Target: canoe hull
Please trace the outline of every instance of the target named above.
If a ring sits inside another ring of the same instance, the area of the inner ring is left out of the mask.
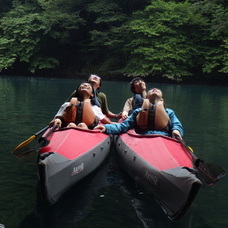
[[[178,153],[183,152],[180,145],[175,140],[160,136],[153,136],[144,138],[140,137],[138,142],[136,135],[128,134],[122,134],[122,135],[115,137],[115,144],[118,158],[121,164],[127,172],[136,182],[140,183],[145,190],[154,196],[170,219],[175,220],[182,217],[188,209],[196,196],[200,188],[202,183],[196,176],[196,172],[193,168],[191,159],[185,154],[186,157],[184,162],[186,166],[182,163],[181,166],[178,159],[173,159],[169,153],[165,159],[165,154],[169,152],[169,143],[171,148],[177,150]],[[162,146],[167,150],[161,154],[161,158],[157,157]],[[144,148],[151,148],[148,150],[143,152]],[[179,159],[183,160],[182,154]],[[161,144],[166,144],[165,147]],[[168,164],[161,164],[163,163],[170,163]]]
[[[65,130],[56,131],[47,139],[51,142],[39,151],[38,158],[38,172],[42,194],[49,203],[53,204],[72,186],[84,178],[99,167],[103,162],[107,156],[110,150],[110,137],[104,134],[88,130],[82,131],[74,128]]]

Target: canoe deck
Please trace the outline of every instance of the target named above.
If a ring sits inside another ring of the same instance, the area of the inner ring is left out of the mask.
[[[73,128],[69,129],[65,128],[65,129],[55,131],[48,139],[51,142],[45,147],[41,148],[40,153],[41,154],[48,152],[53,152],[57,153],[70,160],[72,160],[78,157],[83,154],[87,151],[93,150],[93,148],[97,146],[97,144],[101,142],[107,138],[107,135],[100,133],[97,131],[89,130],[85,130],[78,128]]]
[[[197,171],[193,166],[193,162],[191,157],[177,140],[161,135],[139,135],[132,131],[114,137],[117,155],[119,162],[130,176],[144,188],[146,192],[153,195],[171,220],[176,220],[182,217],[186,213],[197,194],[202,184],[196,175]]]
[[[102,164],[109,153],[111,144],[111,140],[109,136],[98,131],[86,130],[75,128],[67,128],[54,131],[48,138],[48,142],[46,146],[41,148],[38,154],[38,172],[42,194],[47,201],[52,204],[56,203],[58,200],[69,188],[77,183],[99,167]]]
[[[192,158],[184,150],[180,143],[173,139],[169,137],[158,135],[146,135],[142,136],[132,132],[129,133],[121,135],[122,140],[127,143],[128,146],[139,155],[146,161],[155,167],[159,170],[165,170],[181,166],[186,167],[193,168]]]

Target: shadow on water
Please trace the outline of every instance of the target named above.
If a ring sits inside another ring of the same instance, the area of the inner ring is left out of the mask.
[[[37,187],[37,209],[36,214],[30,214],[22,221],[19,227],[24,228],[34,227],[35,228],[69,228],[73,227],[86,228],[92,227],[97,228],[114,228],[118,223],[118,228],[124,228],[130,225],[131,228],[176,227],[191,227],[191,215],[190,211],[181,221],[170,221],[164,213],[158,203],[150,196],[145,193],[126,173],[123,169],[116,164],[115,156],[114,155],[115,151],[113,149],[111,154],[107,160],[102,166],[79,183],[71,188],[57,203],[51,206],[46,203],[41,196],[39,187]]]

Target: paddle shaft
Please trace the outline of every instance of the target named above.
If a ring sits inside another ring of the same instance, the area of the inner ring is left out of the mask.
[[[189,148],[185,143],[184,140],[179,137],[177,137],[178,140],[186,150],[192,158],[196,167],[198,168],[200,162],[203,162],[203,160],[196,157],[196,156]]]
[[[50,127],[48,126],[45,127],[33,135],[37,136],[44,132],[45,131]]]
[[[48,142],[48,138],[54,131],[54,130],[58,128],[58,125],[55,125],[49,129],[44,136],[42,136],[39,140],[40,145],[41,143],[41,147],[47,146],[46,145]]]
[[[46,127],[42,129],[36,133],[31,136],[31,137],[26,140],[22,142],[16,147],[14,148],[12,152],[14,153],[18,150],[19,150],[24,147],[31,142],[39,135],[48,129],[49,126],[46,126]]]

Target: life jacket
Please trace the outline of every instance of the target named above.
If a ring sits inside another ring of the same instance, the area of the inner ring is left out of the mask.
[[[101,107],[101,104],[98,98],[98,91],[94,89],[94,95],[91,100],[93,104],[99,106],[97,107]]]
[[[63,117],[65,124],[67,125],[71,122],[75,123],[76,125],[82,122],[86,124],[89,127],[87,128],[93,129],[93,127],[97,125],[97,120],[94,112],[92,108],[91,101],[90,99],[85,99],[84,101],[80,102],[76,99],[74,97],[75,101],[75,104],[72,105],[67,107],[64,112]]]
[[[141,107],[143,104],[143,100],[144,100],[140,94],[134,94],[134,96],[132,102],[132,111],[131,109],[128,113],[128,115],[131,115],[134,110]]]
[[[151,104],[148,99],[144,99],[144,101],[142,107],[142,111],[140,112],[139,113],[136,118],[137,127],[140,129],[144,130],[148,130],[169,131],[169,124],[170,120],[168,115],[165,110],[163,100],[159,101],[155,104]]]

